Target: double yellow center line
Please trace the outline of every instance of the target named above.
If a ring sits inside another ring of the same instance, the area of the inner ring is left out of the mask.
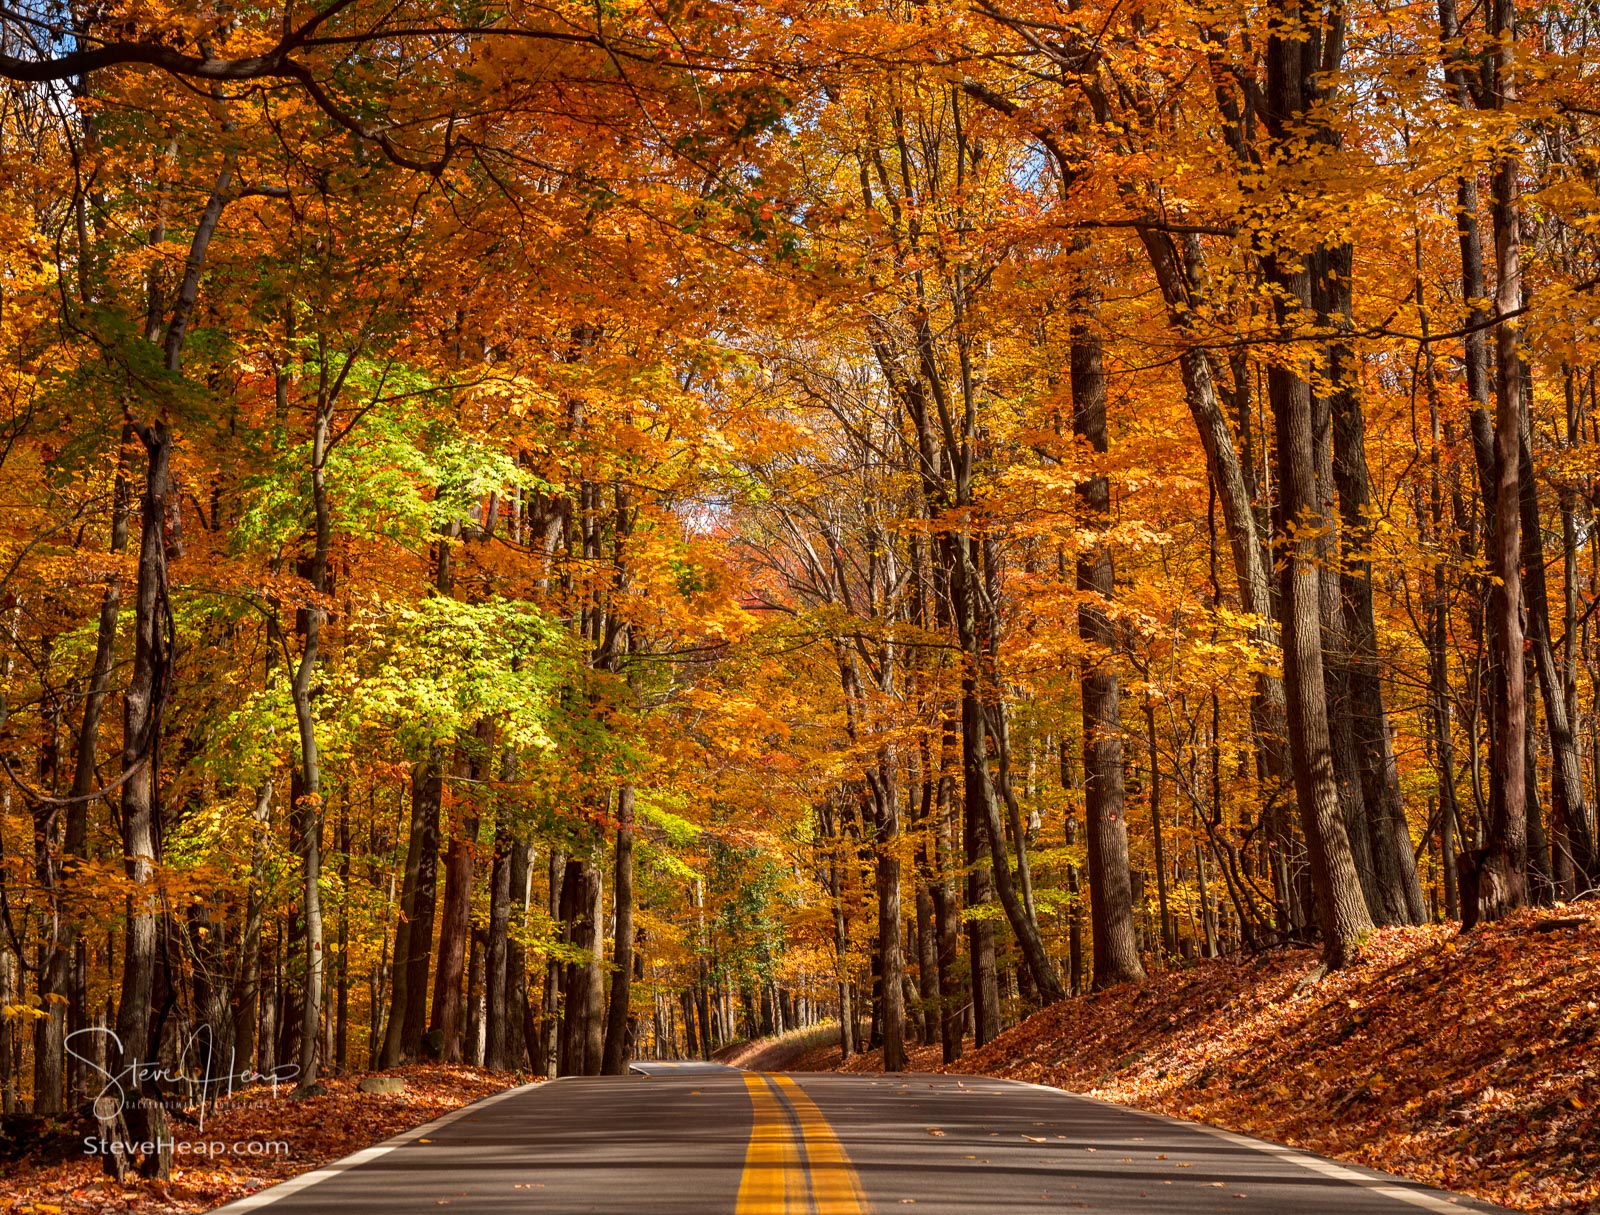
[[[753,1121],[735,1215],[869,1215],[857,1174],[837,1136],[816,1105],[790,1076],[747,1074],[745,1080],[752,1101]]]

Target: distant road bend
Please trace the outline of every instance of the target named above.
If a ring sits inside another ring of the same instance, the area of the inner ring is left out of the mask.
[[[272,1215],[386,1215],[415,1212],[659,1215],[882,1215],[913,1207],[926,1215],[1008,1215],[1012,1212],[1073,1211],[1253,1215],[1395,1215],[1400,1212],[1498,1210],[1490,1205],[1197,1124],[1179,1122],[1040,1087],[992,1079],[935,1075],[758,1074],[712,1064],[640,1063],[628,1077],[573,1078],[510,1090],[333,1164],[221,1208],[232,1215],[270,1207]]]

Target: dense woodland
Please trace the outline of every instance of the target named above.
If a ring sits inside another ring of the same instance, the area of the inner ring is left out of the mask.
[[[178,1107],[259,1078],[307,1090],[323,1074],[432,1058],[537,1074],[600,1073],[836,1017],[844,1051],[940,1042],[947,1061],[1039,1007],[1205,956],[1317,942],[1327,969],[1357,961],[1374,926],[1488,919],[1594,889],[1600,758],[1600,398],[1600,7],[1591,0],[1072,0],[887,3],[324,0],[241,7],[182,0],[16,0],[0,18],[0,1089],[5,1113],[76,1110],[118,1077],[151,1100],[96,1106],[106,1130],[142,1142]]]

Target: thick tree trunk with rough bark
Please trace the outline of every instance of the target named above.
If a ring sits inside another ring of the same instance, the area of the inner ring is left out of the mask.
[[[604,938],[605,932],[604,886],[602,871],[598,866],[590,865],[588,871],[589,900],[588,907],[589,925],[592,934],[587,973],[585,1020],[586,1040],[584,1046],[585,1074],[591,1076],[602,1074],[605,1026]]]
[[[442,1060],[459,1063],[464,1057],[466,1021],[466,979],[471,927],[471,911],[480,822],[477,803],[470,790],[483,780],[488,771],[487,753],[492,741],[492,724],[482,719],[459,741],[456,766],[464,794],[456,800],[460,809],[451,815],[455,826],[445,858],[445,888],[442,902],[438,957],[429,1032]]]
[[[962,701],[963,728],[962,741],[965,782],[963,806],[963,840],[968,873],[965,893],[966,909],[987,908],[993,905],[992,857],[985,827],[979,778],[973,772],[975,761],[987,762],[981,753],[974,755],[971,742],[977,736],[972,727],[965,725],[966,718],[982,711],[969,694]],[[1000,1011],[994,923],[983,914],[968,919],[967,942],[970,972],[969,987],[975,1043],[981,1046],[1000,1033]]]
[[[1329,525],[1319,509],[1310,369],[1277,364],[1269,368],[1268,388],[1277,434],[1279,529],[1282,536],[1281,594],[1287,711],[1296,793],[1305,836],[1326,967],[1340,967],[1355,960],[1371,924],[1340,809],[1334,770],[1323,662],[1320,593],[1315,537]],[[1291,149],[1296,146],[1295,125],[1304,121],[1315,100],[1314,82],[1321,67],[1321,15],[1297,0],[1276,0],[1276,23],[1268,42],[1265,123],[1276,145]],[[1274,288],[1276,321],[1285,338],[1313,319],[1310,268],[1303,253],[1273,252],[1264,258],[1265,275]]]
[[[1502,319],[1495,328],[1494,521],[1489,567],[1496,580],[1491,596],[1492,643],[1499,676],[1496,686],[1494,734],[1491,749],[1491,817],[1483,848],[1463,856],[1460,867],[1463,927],[1498,918],[1527,903],[1528,830],[1525,762],[1527,714],[1523,650],[1520,515],[1521,439],[1525,407],[1517,323],[1509,316],[1521,307],[1519,161],[1511,151],[1497,161],[1492,176],[1496,269],[1495,312]],[[1500,41],[1494,57],[1491,93],[1497,108],[1515,101],[1513,7],[1511,0],[1491,0],[1491,31]]]
[[[1370,553],[1375,522],[1366,455],[1365,425],[1355,352],[1342,339],[1329,345],[1328,367],[1333,479],[1339,502],[1340,563],[1337,577],[1345,645],[1344,681],[1353,752],[1372,865],[1369,911],[1378,922],[1387,924],[1422,923],[1425,918],[1422,891],[1404,811],[1386,713],[1378,654]],[[1313,285],[1319,313],[1342,333],[1352,328],[1352,247],[1348,243],[1328,251],[1319,261],[1318,281]]]
[[[1309,384],[1281,366],[1271,370],[1269,386],[1278,434],[1278,470],[1285,541],[1281,594],[1288,718],[1295,783],[1312,872],[1314,894],[1327,964],[1336,968],[1357,959],[1363,937],[1372,927],[1346,833],[1336,788],[1323,673],[1318,568],[1314,540],[1307,537],[1319,527],[1315,497]],[[1285,275],[1290,287],[1304,272]]]
[[[1077,560],[1077,588],[1084,596],[1078,611],[1079,636],[1087,645],[1080,672],[1094,988],[1144,979],[1134,921],[1125,803],[1119,680],[1115,665],[1116,638],[1106,608],[1114,594],[1114,572],[1110,551],[1102,543],[1085,549]],[[1096,456],[1108,450],[1105,380],[1099,339],[1079,327],[1073,332],[1070,353],[1074,432]],[[1090,534],[1107,528],[1110,508],[1110,481],[1096,470],[1079,481],[1077,491],[1083,529]]]

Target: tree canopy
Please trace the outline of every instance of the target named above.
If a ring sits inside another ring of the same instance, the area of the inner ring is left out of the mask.
[[[288,1078],[437,1057],[544,1074],[596,1073],[835,1017],[845,1050],[940,1042],[947,1062],[1037,1007],[1216,953],[1316,942],[1329,969],[1357,961],[1374,925],[1485,920],[1594,889],[1600,756],[1600,550],[1593,542],[1600,435],[1600,74],[1593,4],[1398,5],[1304,0],[429,4],[20,1],[0,10],[0,1097],[50,1115],[91,1094],[90,1067],[172,1056],[201,1033],[225,1072]],[[157,1103],[96,1113],[129,1143],[159,1139]]]

